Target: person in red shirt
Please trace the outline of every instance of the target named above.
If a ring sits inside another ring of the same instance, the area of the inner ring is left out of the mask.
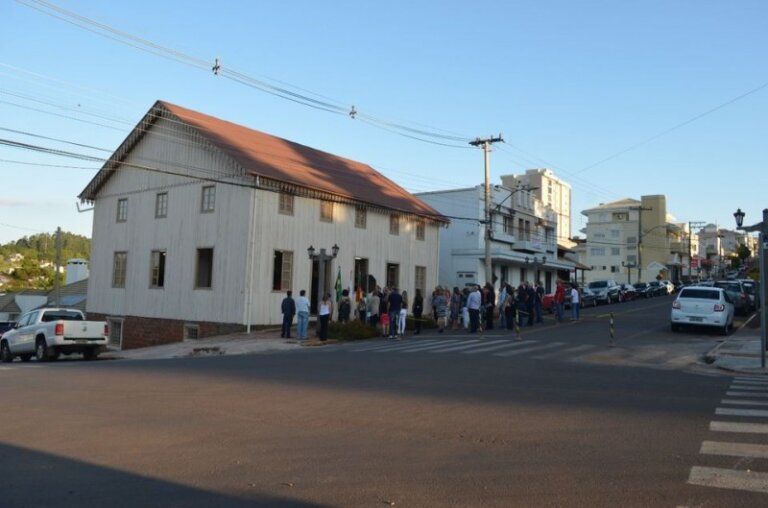
[[[556,284],[556,287],[553,299],[553,302],[555,307],[556,317],[557,322],[563,322],[564,316],[565,290],[564,286],[559,279]]]

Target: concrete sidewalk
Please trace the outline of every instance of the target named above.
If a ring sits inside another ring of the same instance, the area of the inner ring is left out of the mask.
[[[759,375],[768,375],[768,369],[761,368],[761,339],[759,335],[749,334],[736,334],[729,337],[711,350],[705,356],[705,361],[710,364],[720,369],[732,372]],[[749,331],[754,333],[754,329]]]
[[[102,353],[100,357],[107,359],[144,360],[227,355],[236,355],[288,350],[324,344],[314,339],[304,341],[280,338],[280,329],[271,329],[225,335],[200,339],[191,339],[176,343],[126,350],[109,350]]]

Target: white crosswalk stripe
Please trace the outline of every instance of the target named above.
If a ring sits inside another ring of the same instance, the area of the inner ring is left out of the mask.
[[[749,391],[764,392],[768,393],[768,389],[764,386],[757,386],[749,384],[738,384],[734,383],[731,385],[731,389],[736,390]]]
[[[434,340],[426,340],[422,341],[394,342],[390,341],[364,347],[359,347],[354,349],[355,352],[364,352],[380,350],[386,350],[394,348],[422,346],[432,344],[440,343],[443,342],[436,339]]]
[[[482,341],[474,340],[470,340],[472,341],[467,341],[459,345],[454,345],[451,347],[429,350],[430,353],[435,353],[454,352],[477,347],[479,345],[485,345],[496,344],[502,342],[506,342],[506,340]]]
[[[738,376],[733,378],[734,381],[739,382],[752,383],[759,384],[768,385],[768,379],[760,377],[750,377]]]
[[[446,340],[444,341],[440,341],[427,345],[409,344],[402,345],[398,347],[394,347],[385,351],[378,350],[374,352],[412,352],[427,351],[431,349],[437,349],[445,347],[449,345],[456,345],[462,341],[456,340]]]
[[[727,391],[726,394],[727,396],[738,397],[751,397],[768,398],[768,393],[757,393],[753,392],[735,391]]]
[[[764,434],[768,434],[768,424],[754,423],[731,422],[713,421],[710,424],[710,430],[720,432],[743,433]]]
[[[700,453],[704,454],[756,458],[768,458],[768,445],[760,445],[749,443],[704,441],[701,446]]]
[[[526,345],[524,346],[539,342],[535,340],[517,341],[507,340],[505,343],[466,351],[462,351],[462,354],[476,354],[489,352],[496,351],[504,349],[520,347]]]
[[[768,406],[768,401],[760,401],[744,399],[738,399],[740,400],[732,399],[724,399],[720,402],[723,404],[740,405],[763,406]]]
[[[736,416],[757,417],[768,417],[768,410],[739,409],[737,408],[716,408],[716,415]]]
[[[543,350],[561,346],[565,344],[561,342],[553,342],[555,343],[542,344],[537,346],[533,346],[525,348],[516,349],[511,351],[507,351],[498,353],[493,353],[494,356],[508,357],[530,352],[535,351]]]
[[[768,473],[761,473],[750,471],[740,471],[728,469],[694,466],[691,470],[688,481],[689,484],[728,489],[741,490],[764,493],[768,493]]]

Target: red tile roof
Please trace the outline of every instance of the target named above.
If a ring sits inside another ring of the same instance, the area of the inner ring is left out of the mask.
[[[197,131],[215,146],[230,157],[250,174],[276,182],[283,182],[312,191],[327,193],[341,198],[405,213],[424,216],[443,222],[448,222],[440,213],[368,165],[315,149],[230,122],[159,100],[147,115],[157,115],[163,110]],[[81,199],[92,200],[108,175],[97,182],[98,174],[81,195]],[[122,160],[125,154],[127,139],[112,159]]]

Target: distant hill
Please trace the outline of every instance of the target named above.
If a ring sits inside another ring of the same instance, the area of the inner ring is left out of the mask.
[[[30,288],[49,289],[54,286],[54,278],[56,255],[56,235],[43,233],[22,238],[0,245],[0,291],[6,291]],[[64,268],[68,259],[75,258],[89,259],[91,246],[91,240],[86,237],[67,232],[61,232],[61,264]]]

